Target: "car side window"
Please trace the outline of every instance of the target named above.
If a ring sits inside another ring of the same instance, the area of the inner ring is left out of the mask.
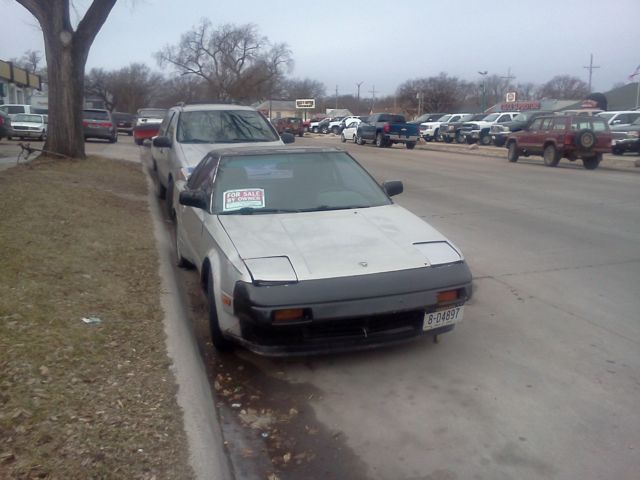
[[[502,123],[511,121],[511,119],[512,119],[510,115],[503,115],[498,119],[498,123]]]
[[[169,124],[175,114],[175,112],[169,112],[164,118],[159,129],[159,131],[158,135],[161,136],[166,136],[166,133],[168,129]]]
[[[530,125],[529,130],[539,130],[541,126],[542,120],[540,117],[539,119],[537,119]]]
[[[552,127],[551,126],[553,119],[551,118],[546,118],[542,120],[542,121],[540,129],[544,130],[548,130]]]
[[[198,164],[187,181],[187,188],[191,190],[196,190],[202,188],[205,183],[208,179],[212,179],[212,174],[218,163],[218,156],[210,154]]]
[[[563,118],[558,118],[553,120],[553,130],[556,131],[564,131],[565,129],[565,119]]]
[[[180,116],[177,112],[176,114],[174,114],[169,124],[167,131],[166,136],[173,140],[175,136],[176,125]]]

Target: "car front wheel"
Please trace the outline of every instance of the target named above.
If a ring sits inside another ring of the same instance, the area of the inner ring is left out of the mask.
[[[560,160],[560,156],[556,149],[554,145],[547,145],[544,149],[543,155],[544,163],[547,166],[553,167],[557,166]]]
[[[386,146],[386,142],[384,140],[382,133],[378,133],[376,137],[376,145],[377,147],[382,148]]]
[[[345,143],[346,141],[346,136],[345,138],[344,134],[341,134],[340,138],[342,143]]]

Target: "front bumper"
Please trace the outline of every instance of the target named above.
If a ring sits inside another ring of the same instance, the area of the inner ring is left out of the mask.
[[[241,337],[235,339],[250,350],[266,355],[279,356],[302,354],[315,354],[371,348],[405,341],[424,335],[435,335],[453,329],[454,325],[449,325],[433,330],[423,331],[424,314],[437,309],[463,305],[472,295],[471,273],[465,262],[403,271],[319,280],[311,280],[285,285],[256,285],[244,282],[237,282],[234,293],[234,312],[240,323]],[[273,324],[273,311],[300,307],[305,313],[304,318],[292,324]],[[444,290],[456,290],[459,298],[445,305],[437,303],[437,293]]]
[[[627,138],[625,139],[614,139],[612,142],[612,148],[617,150],[621,152],[635,152],[640,153],[640,138]]]
[[[15,129],[15,128],[11,130],[11,135],[17,137],[19,137],[40,138],[43,134],[42,130],[27,130]]]

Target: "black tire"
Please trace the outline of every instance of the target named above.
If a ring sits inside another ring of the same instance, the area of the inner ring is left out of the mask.
[[[475,143],[475,141],[471,136],[467,136],[465,137],[466,143],[470,145]]]
[[[596,143],[596,137],[593,131],[588,129],[584,129],[579,132],[576,136],[576,141],[575,139],[576,146],[580,147],[581,149],[588,150],[592,149]]]
[[[329,128],[328,127],[324,127],[321,129],[321,133],[326,134],[328,134],[329,130]]]
[[[455,139],[456,143],[461,144],[465,143],[465,139],[464,138],[459,131],[455,135]]]
[[[423,137],[426,142],[431,142],[435,139],[432,137],[425,137],[427,136]]]
[[[543,155],[544,164],[549,167],[553,167],[557,166],[560,160],[560,155],[557,151],[554,145],[550,144],[544,148]]]
[[[453,140],[449,135],[442,137],[444,138],[444,142],[447,143],[452,143],[453,141]]]
[[[501,147],[505,145],[506,141],[504,138],[496,137],[494,141],[493,139],[493,144],[498,147]]]
[[[624,153],[624,152],[621,148],[617,147],[613,147],[612,149],[612,153],[615,155],[623,155]]]
[[[315,126],[311,129],[312,133],[318,133],[319,130],[317,126]]]
[[[365,145],[366,141],[361,137],[356,134],[355,139],[354,141],[359,145]]]
[[[346,143],[346,139],[343,133],[340,135],[340,139],[342,143]]]
[[[437,129],[434,131],[433,140],[436,141],[442,141],[442,139],[440,135],[439,129]]]
[[[170,178],[167,185],[165,197],[165,210],[170,220],[175,221],[175,213],[173,210],[173,197],[174,183],[172,178]]]
[[[301,130],[298,134],[299,137],[303,137],[304,136],[304,132],[302,131]]]
[[[216,306],[212,272],[210,271],[208,275],[207,285],[208,309],[210,333],[213,346],[219,351],[230,351],[234,349],[234,344],[223,336],[219,323]]]
[[[602,160],[602,153],[597,153],[597,154],[591,157],[587,157],[582,159],[584,168],[588,170],[593,170],[597,168]]]
[[[412,150],[415,148],[416,144],[416,142],[406,142],[406,144],[405,144],[407,149]]]
[[[340,129],[338,126],[335,126],[331,128],[331,131],[332,133],[337,135],[339,133]]]
[[[154,178],[154,190],[157,197],[162,200],[166,198],[166,189],[161,183],[159,179],[156,174],[156,178]]]
[[[482,146],[487,146],[491,145],[492,142],[489,133],[485,133],[480,135],[479,144],[484,145]]]
[[[380,131],[376,136],[375,145],[380,148],[386,147],[386,143],[384,139],[384,137]]]
[[[142,146],[143,142],[143,140],[141,139],[134,139],[135,144],[140,145],[138,146]]]
[[[507,157],[509,162],[517,162],[519,158],[519,150],[515,141],[513,141],[509,143],[508,148],[508,153]]]

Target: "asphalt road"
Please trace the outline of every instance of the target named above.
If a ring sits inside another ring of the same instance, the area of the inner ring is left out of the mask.
[[[314,392],[306,406],[320,423],[341,446],[324,452],[328,472],[338,475],[340,462],[352,469],[352,478],[383,479],[637,479],[640,471],[640,255],[640,177],[636,173],[602,170],[588,171],[563,161],[557,169],[543,166],[540,158],[509,164],[504,157],[482,157],[343,144],[379,181],[402,179],[406,190],[396,201],[437,227],[463,250],[474,273],[475,296],[466,309],[463,322],[437,344],[421,340],[407,346],[355,354],[296,360],[274,360],[240,352],[265,378],[274,380],[274,396],[284,383],[290,388]],[[336,138],[297,139],[298,144],[340,144]],[[304,477],[293,474],[290,478],[333,478],[328,476]]]
[[[288,461],[278,479],[464,480],[469,479],[608,479],[637,480],[640,469],[640,230],[640,175],[634,171],[588,170],[562,161],[558,168],[543,167],[541,159],[531,158],[509,165],[504,156],[492,157],[342,144],[334,137],[295,139],[298,145],[338,145],[346,148],[379,180],[403,180],[406,192],[394,199],[442,231],[462,249],[474,273],[475,296],[465,310],[463,322],[437,344],[425,339],[398,347],[343,355],[290,359],[266,359],[241,350],[226,356],[215,355],[208,340],[204,304],[194,271],[162,271],[186,287],[172,287],[169,293],[182,298],[168,304],[176,318],[186,318],[204,362],[228,454],[237,479],[266,479],[273,461],[282,465],[282,453],[305,454],[299,462]],[[259,413],[288,418],[266,436],[238,420],[249,393]],[[139,150],[121,136],[118,145],[92,144],[88,151],[115,157],[134,159]],[[198,381],[179,371],[180,392]],[[218,379],[244,393],[226,398]],[[206,421],[207,415],[201,412],[190,421]],[[161,252],[169,250],[165,237]]]

